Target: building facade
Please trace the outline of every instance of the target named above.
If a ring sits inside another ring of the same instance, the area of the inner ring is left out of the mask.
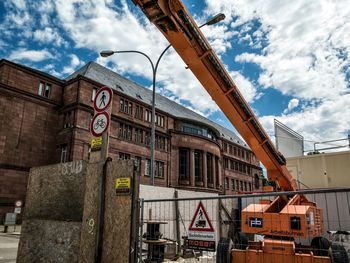
[[[150,184],[150,162],[151,101],[152,92],[145,88],[94,62],[90,62],[67,78],[62,80],[40,71],[5,60],[0,60],[0,223],[5,212],[12,212],[16,200],[25,200],[28,173],[31,167],[76,160],[89,160],[91,135],[89,129],[90,122],[94,114],[93,103],[97,90],[104,85],[113,89],[113,96],[111,120],[109,154],[114,159],[133,159],[138,167],[138,171],[142,184]],[[156,94],[156,104],[155,171],[155,185],[223,194],[231,194],[239,192],[260,190],[262,186],[262,170],[253,152],[231,131],[180,105],[162,96]]]

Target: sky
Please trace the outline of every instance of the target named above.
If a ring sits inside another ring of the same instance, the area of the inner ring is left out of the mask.
[[[350,6],[348,0],[320,0],[316,1],[298,0],[290,1],[268,0],[202,0],[182,0],[198,24],[202,24],[209,18],[220,12],[225,13],[225,20],[215,25],[202,27],[202,31],[209,41],[271,138],[274,142],[273,120],[276,119],[302,135],[306,140],[305,150],[312,149],[315,142],[347,138],[350,128]],[[63,79],[90,61],[95,61],[144,86],[151,88],[152,74],[150,65],[145,58],[136,54],[118,54],[108,58],[102,58],[98,55],[101,50],[137,50],[147,53],[155,62],[168,43],[165,38],[147,19],[131,0],[5,0],[0,2],[0,57],[31,67],[38,69]],[[161,60],[157,76],[157,92],[189,108],[226,127],[234,128],[190,71],[186,69],[185,65],[175,51],[170,49]],[[333,145],[347,145],[347,141],[322,145],[327,148]]]

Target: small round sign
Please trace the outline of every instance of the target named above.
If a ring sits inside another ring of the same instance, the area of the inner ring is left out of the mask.
[[[98,90],[94,100],[94,108],[96,112],[101,112],[107,109],[109,106],[112,100],[113,91],[109,87],[103,86],[105,87],[102,87]]]
[[[17,200],[15,203],[16,208],[17,207],[21,207],[23,203],[22,202],[21,200]]]
[[[92,134],[96,137],[98,137],[102,135],[102,133],[108,129],[110,122],[109,114],[106,112],[100,112],[102,113],[97,113],[93,118],[91,122],[90,129]]]

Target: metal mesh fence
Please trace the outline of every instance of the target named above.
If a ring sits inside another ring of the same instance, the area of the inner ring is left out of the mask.
[[[350,239],[348,233],[350,229],[350,188],[336,189],[306,190],[295,192],[270,193],[194,198],[180,198],[149,200],[140,200],[139,249],[138,256],[139,262],[281,262],[349,262],[350,250]],[[287,261],[294,257],[293,261]]]

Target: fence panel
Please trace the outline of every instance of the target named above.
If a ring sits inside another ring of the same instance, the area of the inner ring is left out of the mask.
[[[283,244],[291,240],[286,233],[278,232],[286,226],[296,229],[307,223],[317,225],[318,217],[308,210],[300,212],[301,206],[285,206],[284,202],[288,202],[296,194],[305,196],[309,202],[315,202],[318,208],[322,209],[323,225],[322,237],[335,242],[339,235],[329,231],[350,231],[350,188],[336,189],[303,190],[295,192],[248,194],[242,194],[230,196],[215,196],[195,198],[182,198],[147,200],[141,200],[140,211],[141,218],[139,248],[139,262],[226,262],[221,260],[216,261],[218,256],[223,257],[217,251],[218,242],[224,238],[232,239],[234,248],[245,248],[249,239],[249,247],[262,245],[261,241],[272,236]],[[275,232],[268,233],[259,231],[241,236],[241,227],[248,224],[255,224],[259,229],[260,220],[258,216],[262,206],[258,204],[263,200],[265,204],[273,201],[279,196],[287,197],[275,204],[274,211],[264,218],[263,224],[271,225]],[[296,236],[294,238],[295,246],[294,250],[300,253],[317,253],[309,246],[313,242],[312,237]],[[212,235],[215,239],[215,251],[202,251],[198,246],[196,250],[187,246],[195,243],[188,241],[188,237],[194,239],[199,232],[197,243],[199,247],[212,246],[211,242],[205,243],[208,237]],[[242,223],[242,210],[247,211],[253,207],[254,221],[249,217]],[[284,253],[280,253],[271,261],[280,262],[289,256]],[[343,240],[342,245],[350,255],[350,241]],[[298,213],[303,214],[307,213],[311,214],[305,221],[298,219]],[[288,215],[288,222],[284,222],[283,212]],[[282,236],[273,236],[277,233],[281,234]],[[324,253],[328,257],[328,249]],[[294,235],[297,231],[290,230]],[[323,262],[330,262],[328,258]],[[295,219],[290,219],[292,214]],[[285,248],[281,244],[281,250]],[[212,225],[213,231],[209,230]]]

